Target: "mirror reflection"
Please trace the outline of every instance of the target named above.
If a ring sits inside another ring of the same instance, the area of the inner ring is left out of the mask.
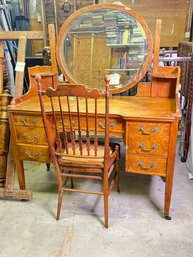
[[[64,33],[60,50],[66,72],[68,76],[73,78],[76,82],[85,84],[89,87],[95,87],[103,89],[104,85],[104,75],[110,74],[111,80],[111,89],[119,89],[131,83],[137,78],[138,82],[140,78],[140,73],[144,67],[148,56],[148,41],[144,29],[137,19],[127,12],[114,9],[99,9],[83,13],[76,17],[68,26]]]

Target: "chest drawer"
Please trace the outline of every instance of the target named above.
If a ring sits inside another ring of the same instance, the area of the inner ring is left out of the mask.
[[[41,116],[37,116],[33,117],[35,116],[25,115],[14,115],[14,122],[16,126],[20,126],[33,127],[44,127],[43,123],[42,118]]]
[[[161,136],[167,136],[168,138],[169,134],[170,124],[164,123],[157,123],[139,122],[127,122],[127,135],[130,134],[142,135],[147,137],[151,137],[156,136],[154,137]]]
[[[151,154],[165,155],[166,157],[168,154],[168,142],[169,138],[168,136],[164,136],[158,137],[160,136],[154,137],[156,136],[151,137],[151,136],[147,138],[146,136],[132,134],[128,136],[128,142],[127,146],[128,150],[128,153]]]
[[[25,126],[16,126],[16,139],[18,143],[32,144],[37,145],[48,145],[44,128],[38,128],[30,127],[26,128]]]
[[[17,145],[18,149],[19,159],[22,160],[36,161],[40,162],[44,162],[49,163],[50,161],[49,154],[49,150],[48,146],[37,146],[29,145],[19,144]]]
[[[166,174],[166,170],[167,160],[166,158],[150,156],[143,155],[139,155],[129,154],[127,157],[126,168],[126,172],[138,173],[143,174],[152,175],[156,175],[165,176]]]

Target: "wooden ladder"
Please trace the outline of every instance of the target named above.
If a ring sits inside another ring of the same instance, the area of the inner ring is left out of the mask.
[[[3,78],[4,62],[4,58],[3,41],[18,40],[18,46],[17,61],[15,69],[16,73],[14,89],[14,95],[12,101],[14,104],[14,100],[22,95],[23,91],[24,67],[25,69],[25,58],[27,39],[31,40],[33,39],[40,40],[44,40],[45,36],[44,31],[0,31],[0,91],[1,97],[6,92],[7,101],[8,105],[11,97],[9,93],[4,91]],[[0,189],[0,198],[5,199],[28,200],[32,200],[32,192],[29,190],[18,189],[14,189],[15,167],[14,157],[12,150],[11,143],[7,142],[9,145],[9,150],[7,160],[7,164],[5,182],[5,187]],[[4,113],[6,116],[6,106],[4,106]],[[4,139],[5,141],[9,138],[6,134],[5,136],[8,137]]]

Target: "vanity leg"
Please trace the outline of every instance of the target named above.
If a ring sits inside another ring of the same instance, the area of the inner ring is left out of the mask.
[[[170,205],[171,200],[172,188],[173,180],[171,176],[167,176],[166,178],[165,191],[165,195],[164,210],[164,218],[167,220],[171,220],[171,216],[169,215]]]
[[[17,175],[20,188],[21,189],[26,189],[25,180],[24,168],[23,164],[23,160],[15,160],[16,166]]]
[[[14,160],[13,149],[11,145],[10,144],[8,157],[7,164],[6,177],[5,188],[0,190],[0,197],[2,198],[12,200],[10,199],[21,200],[27,201],[32,199],[32,195],[31,191],[23,190],[24,188],[25,190],[25,179],[24,174],[23,161],[18,160]],[[14,189],[14,184],[16,171],[17,169],[17,173],[20,189]]]
[[[169,214],[171,198],[172,193],[173,179],[175,162],[176,144],[177,139],[178,123],[178,119],[177,116],[171,125],[170,128],[170,129],[169,150],[167,168],[166,180],[165,189],[165,194],[164,211],[164,215],[165,219],[170,220],[171,220],[171,218]]]
[[[50,171],[50,163],[46,163],[47,171]]]

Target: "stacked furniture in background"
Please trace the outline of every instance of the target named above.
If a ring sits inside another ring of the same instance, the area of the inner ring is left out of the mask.
[[[183,110],[182,110],[185,120],[184,135],[182,140],[181,143],[180,149],[181,161],[185,162],[187,159],[189,147],[190,137],[191,123],[192,111],[193,91],[193,52],[193,43],[191,42],[179,42],[178,47],[178,56],[182,57],[185,56],[189,56],[191,57],[190,61],[186,63],[187,62],[178,63],[181,68],[181,77],[180,81],[181,85],[181,94],[185,99],[185,105]]]

